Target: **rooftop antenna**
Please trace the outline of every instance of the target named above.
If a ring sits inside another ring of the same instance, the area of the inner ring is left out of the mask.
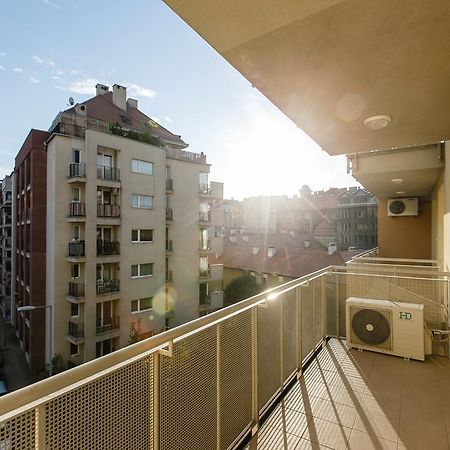
[[[72,106],[73,106],[75,102],[73,97],[69,97],[69,105]]]

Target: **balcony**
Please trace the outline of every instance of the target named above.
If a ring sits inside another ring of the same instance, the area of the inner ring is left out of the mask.
[[[113,167],[97,165],[97,178],[103,180],[108,181],[119,182],[120,180],[120,169]]]
[[[84,282],[69,282],[69,288],[68,293],[69,297],[76,299],[84,298],[85,294],[85,286]]]
[[[169,222],[173,221],[173,212],[172,208],[166,208],[166,221]]]
[[[119,242],[117,241],[111,241],[97,240],[97,256],[101,256],[118,255],[120,254],[120,249]]]
[[[173,241],[171,240],[166,240],[165,246],[166,252],[167,253],[172,253],[173,251]]]
[[[78,341],[84,338],[84,325],[69,321],[68,324],[68,336],[69,340]]]
[[[200,240],[199,243],[199,251],[202,252],[207,252],[211,250],[211,240],[209,239],[207,240]]]
[[[104,204],[97,204],[97,216],[99,217],[112,218],[120,218],[120,206],[118,205]]]
[[[71,162],[69,166],[69,175],[68,177],[69,181],[84,181],[86,176],[86,167],[85,163],[79,163]]]
[[[199,184],[199,194],[204,195],[208,195],[208,197],[211,193],[210,185],[208,184]]]
[[[121,327],[120,326],[119,316],[115,316],[113,317],[105,317],[99,318],[99,316],[96,320],[96,335],[97,335],[117,330]]]
[[[69,218],[85,218],[86,214],[85,207],[85,203],[79,202],[71,202],[69,205]]]
[[[223,291],[217,290],[207,295],[201,296],[199,300],[199,309],[203,311],[213,311],[219,309],[223,307]]]
[[[165,279],[166,283],[170,283],[173,282],[173,271],[171,270],[167,270],[166,272]]]
[[[75,438],[79,448],[129,448],[131,435],[133,448],[154,448],[157,435],[162,448],[191,449],[242,448],[249,444],[251,448],[311,448],[320,444],[333,448],[447,448],[445,402],[448,397],[450,363],[447,357],[447,344],[434,342],[434,355],[422,363],[377,353],[349,350],[342,338],[346,332],[345,300],[352,296],[424,303],[426,321],[447,322],[449,275],[436,271],[424,271],[412,264],[404,272],[400,264],[396,265],[396,276],[392,275],[392,268],[377,267],[377,272],[364,272],[362,262],[345,266],[331,266],[137,343],[41,382],[10,394],[5,402],[0,402],[0,440],[9,442],[12,448],[22,448],[25,441],[46,442],[47,448],[72,447]],[[89,427],[75,436],[71,425],[77,421],[101,424],[101,444],[97,427]],[[13,430],[37,417],[41,418],[40,426],[23,427],[20,434]],[[91,389],[95,390],[95,406],[84,394]],[[130,404],[139,404],[139,414],[128,413]],[[99,329],[110,324],[98,323]]]
[[[208,212],[200,212],[199,215],[199,223],[202,224],[209,224],[211,221],[211,214],[208,210]]]
[[[202,280],[209,280],[211,277],[211,268],[208,267],[207,269],[200,269],[199,272],[199,279]]]
[[[105,281],[103,280],[99,280],[98,282],[97,280],[96,291],[97,295],[110,294],[110,293],[119,292],[120,290],[120,285],[119,280],[109,280]]]
[[[173,179],[166,179],[166,192],[173,192]]]
[[[68,256],[71,257],[77,258],[84,257],[85,255],[85,241],[83,240],[81,241],[74,241],[69,243],[68,246]]]

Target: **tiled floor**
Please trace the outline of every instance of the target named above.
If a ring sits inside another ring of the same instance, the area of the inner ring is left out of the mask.
[[[333,338],[305,372],[304,377],[292,388],[266,421],[247,448],[272,450],[283,449],[404,449],[431,450],[450,449],[450,359],[442,357],[431,356],[425,362],[407,361],[401,358],[369,352],[348,351],[343,342]]]

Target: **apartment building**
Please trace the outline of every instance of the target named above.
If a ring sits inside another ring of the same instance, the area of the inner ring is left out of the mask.
[[[52,326],[47,322],[47,362],[51,355],[61,355],[63,364],[70,367],[107,354],[124,346],[198,317],[208,311],[222,306],[222,265],[209,263],[208,255],[221,252],[222,238],[215,228],[221,229],[223,218],[220,201],[223,196],[223,184],[208,181],[209,167],[205,155],[188,152],[184,141],[152,120],[138,109],[137,100],[126,98],[126,88],[115,84],[112,91],[105,85],[97,85],[96,96],[61,113],[54,120],[45,143],[46,155],[46,194],[43,198],[46,206],[46,236],[45,255],[46,305],[52,313]],[[210,300],[212,291],[215,297],[212,307]],[[33,264],[28,270],[32,272],[38,268]],[[25,297],[23,305],[31,304]]]
[[[12,242],[12,176],[8,175],[1,182],[0,217],[0,294],[2,314],[6,321],[10,321],[11,309],[11,264]]]

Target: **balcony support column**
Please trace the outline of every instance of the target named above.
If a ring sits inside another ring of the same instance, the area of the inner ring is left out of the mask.
[[[312,341],[312,350],[314,350],[316,346],[317,343],[316,338],[317,340],[316,331],[316,304],[315,306],[316,298],[316,290],[315,288],[316,282],[314,279],[311,286],[312,290]],[[310,296],[311,294],[311,288],[310,290]]]
[[[284,324],[283,317],[283,296],[279,296],[279,300],[280,328],[280,335],[279,333],[280,341],[280,388],[283,389],[284,383],[284,356],[283,335],[283,328]]]
[[[335,282],[336,302],[336,327],[337,337],[341,337],[340,330],[340,281],[338,272],[336,270],[335,275]]]
[[[297,375],[297,379],[300,379],[302,375],[302,315],[301,292],[301,288],[297,287],[295,290],[296,310],[296,359]]]
[[[257,307],[253,307],[251,311],[251,328],[252,336],[251,340],[252,352],[252,423],[252,437],[256,434],[259,428],[259,418],[258,395],[258,360],[257,337]]]
[[[153,429],[153,450],[160,450],[160,380],[160,353],[156,351],[153,355],[153,424],[149,424]]]
[[[216,446],[217,450],[221,450],[221,341],[222,327],[222,323],[219,323],[216,327]]]

